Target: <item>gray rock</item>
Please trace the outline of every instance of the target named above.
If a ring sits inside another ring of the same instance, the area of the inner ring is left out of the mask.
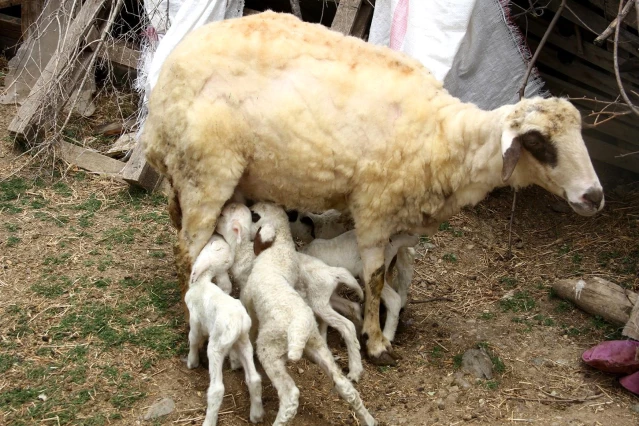
[[[636,404],[632,406],[632,410],[637,413],[639,413],[639,404]]]
[[[538,366],[542,366],[546,363],[546,359],[545,358],[535,357],[537,358],[532,358],[532,362],[533,364]]]
[[[429,242],[425,242],[424,244],[423,242],[423,247],[426,249],[434,249],[436,246],[433,244]]]
[[[152,405],[148,410],[143,419],[146,420],[150,420],[167,415],[171,413],[175,410],[175,405],[174,401],[170,398],[164,398]]]
[[[486,351],[483,349],[469,349],[463,354],[462,361],[462,370],[480,379],[492,379],[493,375],[493,367],[492,362]]]
[[[471,386],[471,384],[463,378],[463,373],[459,371],[455,373],[454,378],[455,383],[460,387],[465,390],[469,389]]]

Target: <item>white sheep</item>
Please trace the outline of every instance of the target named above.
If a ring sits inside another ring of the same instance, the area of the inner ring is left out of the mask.
[[[354,225],[351,218],[347,215],[342,214],[336,210],[332,209],[320,214],[316,214],[309,212],[300,213],[295,210],[288,212],[292,236],[294,240],[298,240],[305,244],[310,243],[314,238],[330,239],[350,230],[353,229]]]
[[[340,305],[341,301],[335,302],[335,298],[343,299],[335,294],[337,287],[342,284],[356,293],[359,298],[363,300],[363,293],[359,284],[347,269],[339,267],[332,267],[327,265],[319,259],[298,252],[296,253],[300,269],[300,277],[295,286],[296,290],[300,293],[318,319],[320,334],[325,342],[327,341],[327,327],[331,326],[337,330],[343,338],[347,348],[349,363],[348,379],[358,382],[363,371],[360,350],[360,346],[355,327],[353,322],[338,313],[331,304],[335,303]]]
[[[299,276],[299,269],[297,255],[284,210],[273,205],[258,202],[250,208],[253,215],[255,232],[254,249],[256,255],[250,275],[241,292],[240,299],[258,325],[256,349],[261,365],[277,390],[280,402],[278,413],[274,425],[284,425],[296,415],[299,399],[299,390],[286,370],[286,360],[295,361],[300,359],[303,354],[322,369],[333,382],[338,393],[351,407],[361,423],[371,426],[378,424],[364,406],[357,391],[336,365],[331,353],[320,334],[312,311],[293,287]]]
[[[302,22],[291,14],[269,12],[208,24],[188,34],[166,59],[148,103],[149,111],[140,139],[149,163],[166,177],[172,188],[169,205],[172,221],[179,230],[176,262],[180,284],[186,286],[190,265],[209,238],[224,204],[237,189],[252,201],[271,200],[289,210],[320,212],[332,209],[350,213],[355,225],[365,284],[365,312],[362,332],[371,363],[394,364],[391,344],[382,334],[379,321],[379,304],[384,278],[384,248],[389,236],[404,232],[432,235],[441,223],[465,206],[478,203],[497,186],[520,187],[536,184],[567,200],[575,212],[589,217],[604,208],[604,194],[582,138],[580,113],[567,99],[535,97],[487,111],[451,96],[423,65],[405,54],[332,31],[321,25]]]
[[[400,311],[405,305],[407,292],[412,276],[413,267],[412,262],[413,258],[411,252],[402,253],[401,248],[410,248],[419,242],[419,238],[415,235],[400,234],[392,236],[386,245],[384,253],[385,263],[385,275],[390,275],[395,267],[398,271],[398,278],[393,280],[385,278],[381,295],[381,299],[387,310],[387,314],[383,332],[385,338],[393,342],[398,323]],[[356,231],[352,230],[331,239],[316,239],[304,247],[301,251],[306,254],[322,260],[327,265],[346,268],[353,276],[362,278],[363,272],[363,263],[358,250]]]
[[[254,423],[261,421],[263,416],[261,377],[255,367],[253,359],[253,350],[249,337],[251,326],[251,319],[240,301],[230,296],[210,281],[219,269],[219,251],[214,251],[221,246],[219,239],[212,244],[207,244],[196,259],[193,267],[199,271],[185,295],[185,301],[189,311],[189,340],[190,348],[186,365],[190,370],[199,366],[199,349],[208,336],[207,354],[210,378],[210,383],[207,394],[207,408],[204,426],[211,426],[217,424],[218,412],[223,399],[224,389],[222,378],[222,370],[224,359],[231,353],[240,361],[245,373],[245,379],[249,392],[251,404],[250,411],[250,420]]]

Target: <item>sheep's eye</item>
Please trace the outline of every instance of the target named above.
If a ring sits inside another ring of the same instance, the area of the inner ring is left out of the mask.
[[[254,212],[251,212],[252,222],[255,223],[259,221],[261,217],[260,215]]]

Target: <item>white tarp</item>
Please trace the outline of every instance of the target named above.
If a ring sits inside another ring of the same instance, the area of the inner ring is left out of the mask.
[[[517,28],[509,20],[509,0],[377,0],[368,42],[386,46],[408,54],[421,62],[439,79],[450,93],[467,102],[472,102],[485,109],[490,109],[518,101],[517,93],[527,66],[530,55]],[[542,81],[532,74],[526,89],[526,96],[541,95]]]

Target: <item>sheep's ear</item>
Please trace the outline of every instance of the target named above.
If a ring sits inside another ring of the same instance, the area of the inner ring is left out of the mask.
[[[259,228],[256,234],[254,241],[254,252],[257,257],[260,253],[272,246],[275,240],[275,231],[273,227],[267,224]]]
[[[242,228],[240,222],[236,220],[235,219],[232,223],[232,230],[236,237],[237,244],[241,244],[242,232]]]
[[[504,182],[510,178],[520,157],[521,151],[521,143],[517,134],[509,128],[502,133],[501,143],[502,155],[503,159],[502,178]]]

